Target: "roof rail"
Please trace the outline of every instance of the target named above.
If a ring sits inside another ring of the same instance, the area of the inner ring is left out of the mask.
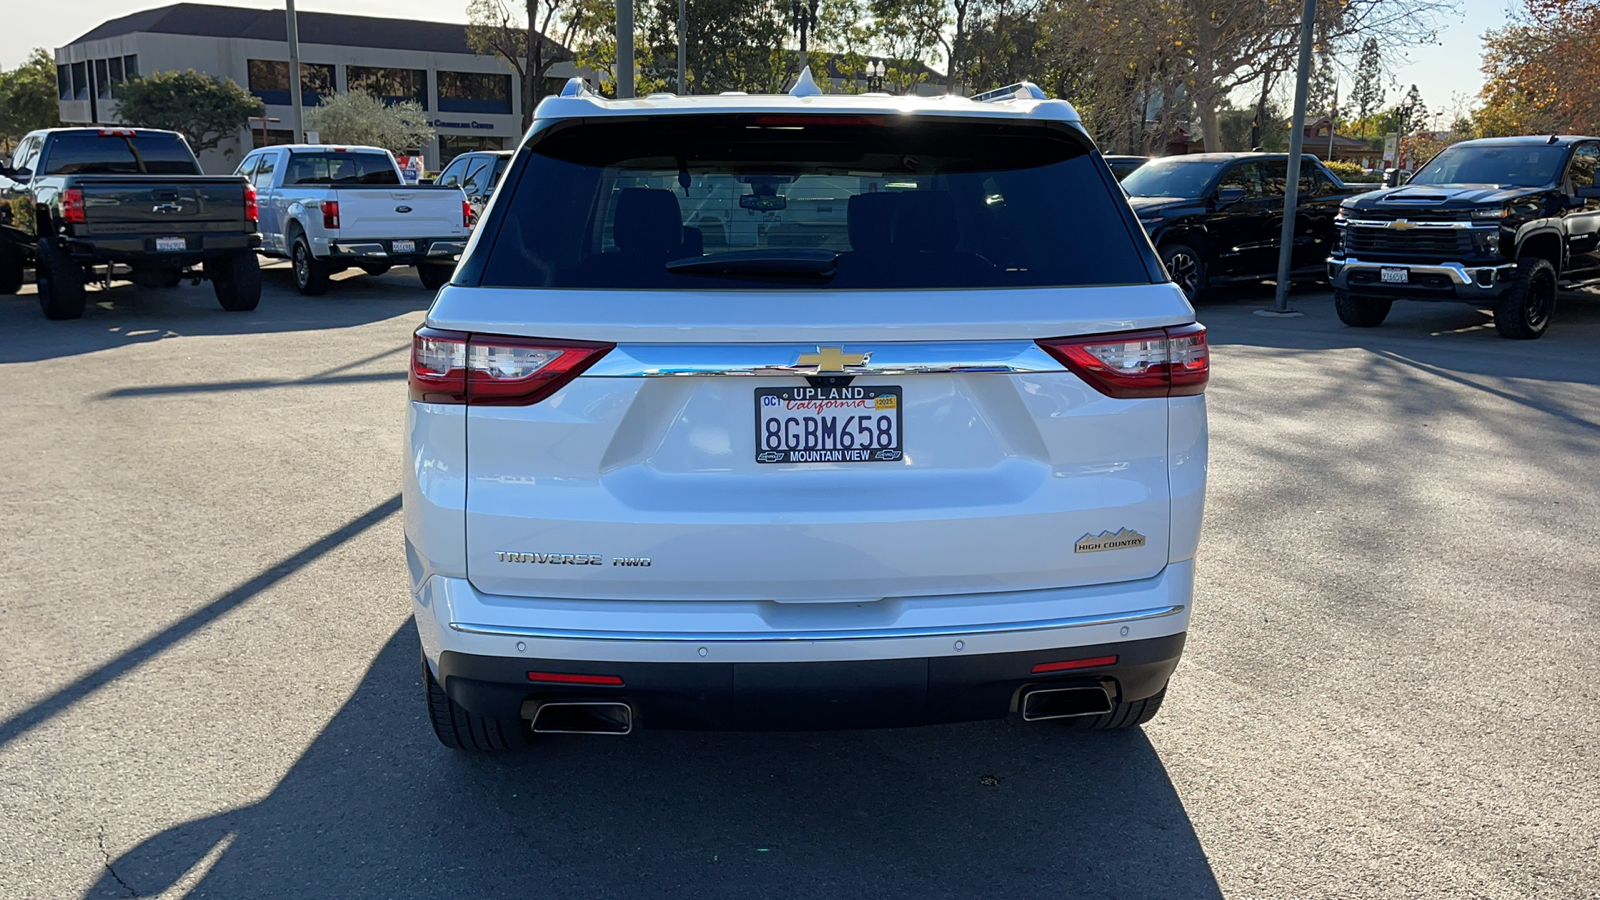
[[[589,97],[600,99],[591,89],[585,79],[576,76],[569,79],[560,91],[559,96],[564,98]]]
[[[1028,81],[1023,81],[975,95],[970,98],[973,102],[1001,102],[1016,99],[1025,99],[1044,100],[1048,98],[1044,91],[1035,84]]]

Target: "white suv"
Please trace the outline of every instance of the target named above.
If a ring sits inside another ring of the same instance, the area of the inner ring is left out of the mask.
[[[1115,729],[1145,722],[1157,711],[1186,636],[1207,471],[1207,340],[1182,292],[1169,281],[1072,106],[1024,85],[975,99],[824,95],[659,97],[608,102],[575,83],[543,103],[462,261],[415,335],[407,419],[406,548],[433,726],[449,747],[506,750],[537,732],[627,733],[635,727],[773,729],[910,725],[1008,716]]]

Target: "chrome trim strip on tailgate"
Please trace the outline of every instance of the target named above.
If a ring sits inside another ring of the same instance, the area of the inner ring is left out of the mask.
[[[451,622],[450,627],[455,631],[471,634],[503,637],[613,641],[642,641],[716,643],[752,642],[757,643],[900,639],[1012,633],[1123,624],[1172,616],[1184,611],[1185,605],[1172,605],[1112,614],[995,624],[893,629],[867,629],[811,632],[735,632],[713,633],[596,631],[540,628]]]
[[[584,373],[584,377],[764,376],[771,377],[819,375],[818,365],[802,365],[799,361],[803,355],[816,356],[821,348],[816,344],[621,344]],[[921,374],[1062,372],[1064,367],[1032,341],[847,343],[833,345],[848,354],[863,354],[864,362],[821,374],[861,376],[895,376]]]

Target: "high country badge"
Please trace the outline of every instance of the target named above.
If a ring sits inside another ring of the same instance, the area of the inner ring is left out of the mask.
[[[1075,543],[1074,548],[1076,553],[1096,552],[1141,547],[1146,544],[1146,536],[1134,530],[1124,528],[1114,532],[1103,531],[1098,535],[1086,534]]]

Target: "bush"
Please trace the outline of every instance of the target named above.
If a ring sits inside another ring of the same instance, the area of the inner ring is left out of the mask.
[[[1373,183],[1381,181],[1381,175],[1366,173],[1358,164],[1351,162],[1334,160],[1325,162],[1328,169],[1346,183]]]

